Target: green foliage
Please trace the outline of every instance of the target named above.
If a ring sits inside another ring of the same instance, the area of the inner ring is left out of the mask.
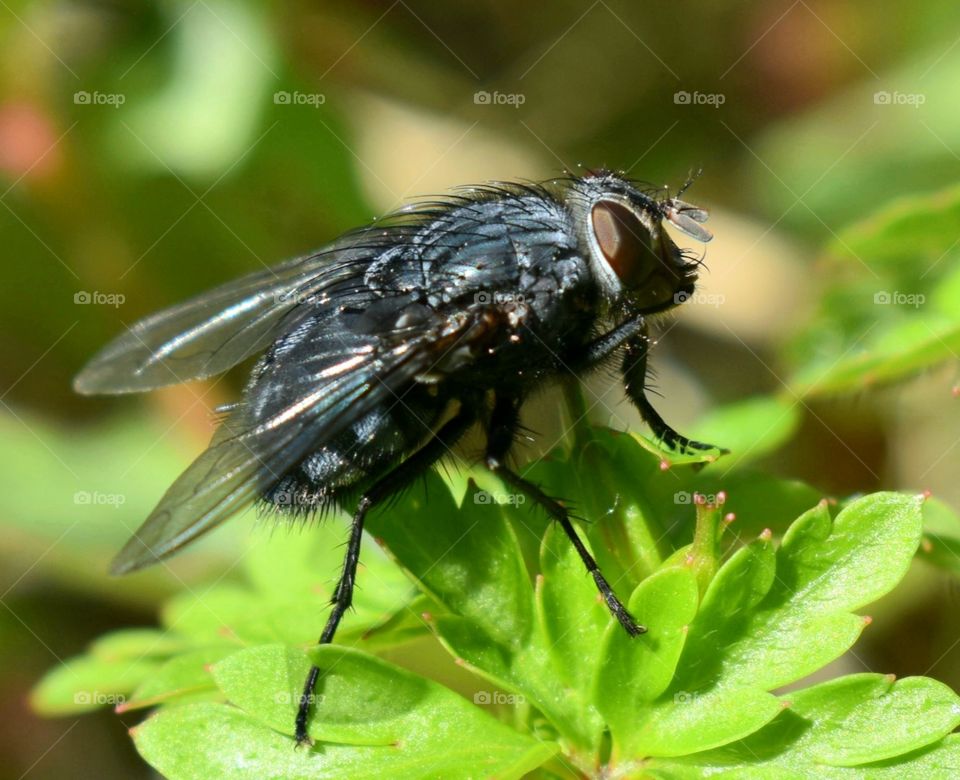
[[[830,281],[821,298],[819,314],[793,346],[799,365],[794,384],[795,392],[811,395],[853,391],[906,378],[932,366],[955,358],[960,349],[960,276],[956,261],[960,255],[956,238],[960,229],[960,189],[953,188],[931,195],[905,197],[842,232],[829,245],[821,262],[823,278]]]
[[[367,539],[355,612],[346,617],[336,646],[313,647],[338,563],[343,527],[332,522],[303,534],[258,535],[242,563],[245,581],[178,595],[162,610],[166,631],[128,630],[100,639],[86,655],[52,672],[34,691],[34,706],[47,713],[65,713],[113,702],[121,710],[156,709],[132,734],[143,757],[167,777],[521,777],[592,776],[603,767],[608,776],[682,778],[747,768],[776,777],[869,776],[882,771],[916,777],[960,762],[960,747],[949,734],[960,722],[960,698],[935,680],[860,674],[785,693],[782,686],[801,680],[849,650],[869,621],[855,611],[886,594],[904,576],[923,534],[923,497],[876,493],[835,508],[788,483],[746,471],[737,472],[722,508],[691,497],[718,478],[688,466],[667,470],[635,438],[600,430],[579,430],[576,454],[558,452],[537,466],[537,478],[593,518],[586,532],[611,581],[649,632],[631,640],[610,617],[564,534],[505,493],[482,492],[471,482],[428,475],[425,488],[409,490],[397,505],[371,517],[371,531],[389,551],[393,564]],[[398,667],[370,653],[428,632],[477,680],[473,703],[438,682]],[[311,661],[322,669],[310,729],[315,748],[295,751],[292,735],[297,699]],[[792,523],[773,507],[795,507],[800,500],[809,507]],[[683,527],[660,542],[676,511]],[[623,486],[618,496],[601,497],[609,482]],[[783,537],[749,531],[769,525]],[[732,531],[753,537],[743,544]]]

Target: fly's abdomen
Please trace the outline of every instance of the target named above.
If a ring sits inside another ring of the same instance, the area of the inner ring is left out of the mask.
[[[415,386],[402,399],[391,406],[367,414],[329,442],[319,446],[286,475],[262,499],[281,512],[302,515],[341,507],[345,500],[353,498],[387,472],[408,453],[414,450],[427,438],[440,416],[436,409],[417,402],[421,389]]]

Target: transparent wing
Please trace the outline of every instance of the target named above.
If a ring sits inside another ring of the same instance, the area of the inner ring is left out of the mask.
[[[276,334],[276,328],[283,316],[306,297],[315,296],[325,287],[356,272],[357,265],[382,250],[387,238],[383,230],[366,240],[359,234],[344,239],[320,253],[292,260],[272,268],[245,276],[139,321],[95,355],[74,380],[75,391],[85,394],[115,394],[147,391],[155,388],[216,375],[269,346]]]
[[[224,421],[208,447],[170,487],[155,509],[113,561],[111,571],[117,575],[145,567],[171,554],[257,499],[320,443],[331,439],[370,411],[396,401],[395,394],[418,374],[428,371],[435,360],[437,342],[425,337],[387,350],[345,353],[342,359],[327,366],[313,385],[303,385],[295,395],[260,420],[252,420],[253,413],[247,404],[238,405]]]

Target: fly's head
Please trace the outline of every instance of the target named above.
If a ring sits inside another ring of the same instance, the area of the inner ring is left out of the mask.
[[[688,250],[681,250],[664,229],[664,222],[695,240],[706,244],[713,236],[701,224],[707,220],[707,212],[679,200],[689,183],[674,197],[639,187],[636,183],[613,173],[602,172],[574,180],[567,197],[568,207],[577,224],[581,239],[588,250],[591,269],[608,304],[624,306],[639,313],[653,313],[663,311],[685,301],[694,291],[700,261]]]

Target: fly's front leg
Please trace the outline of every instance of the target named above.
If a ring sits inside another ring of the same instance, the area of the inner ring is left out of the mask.
[[[488,428],[485,466],[505,482],[528,497],[546,511],[561,527],[570,540],[596,585],[609,610],[630,636],[637,636],[647,630],[639,625],[617,596],[600,570],[596,561],[583,543],[572,524],[567,509],[556,500],[547,495],[536,485],[517,474],[505,465],[506,456],[514,439],[518,425],[519,402],[513,398],[498,396]]]
[[[647,374],[647,359],[650,342],[645,324],[635,335],[625,341],[625,352],[622,364],[622,374],[624,379],[626,393],[656,437],[669,447],[685,454],[695,451],[719,449],[712,445],[692,440],[680,434],[667,424],[648,400],[645,393]]]

